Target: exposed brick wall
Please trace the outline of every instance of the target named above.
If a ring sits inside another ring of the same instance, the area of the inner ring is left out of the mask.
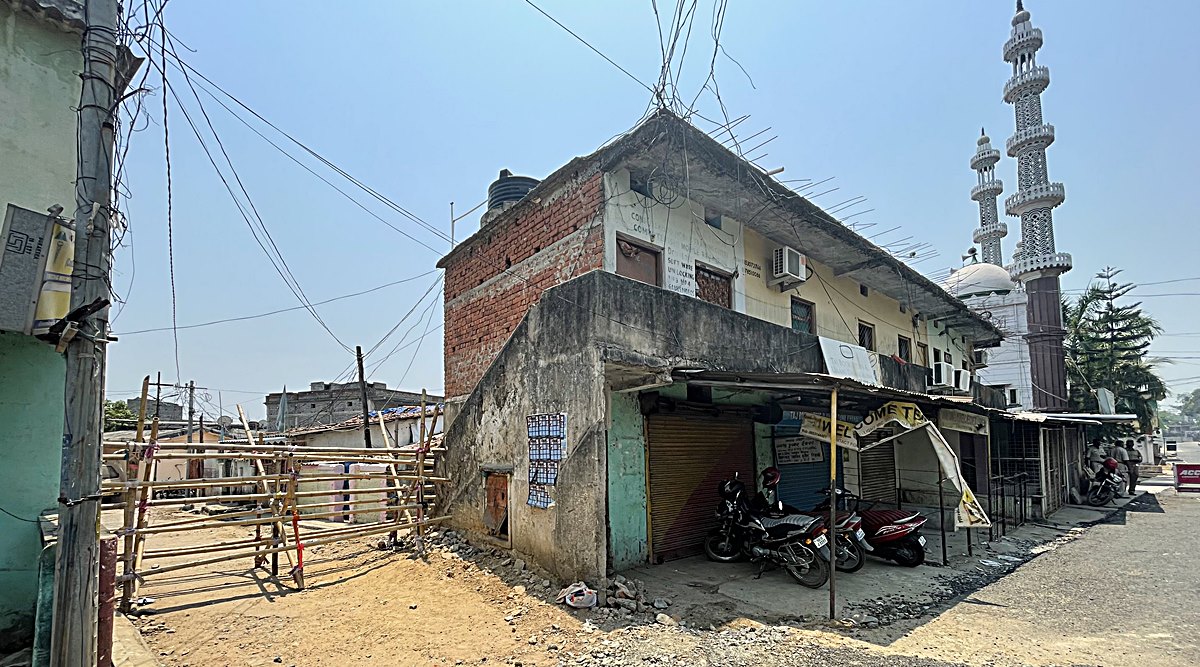
[[[443,262],[445,269],[445,396],[460,397],[470,393],[528,310],[545,289],[603,266],[603,198],[602,173],[594,169],[578,174],[556,190],[541,196],[541,202],[525,201],[485,226],[479,235]]]

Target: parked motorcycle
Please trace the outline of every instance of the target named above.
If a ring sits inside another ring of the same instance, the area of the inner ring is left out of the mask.
[[[865,563],[865,554],[872,549],[865,541],[861,518],[855,512],[839,512],[837,515],[836,566],[839,571],[855,572],[861,569]],[[752,504],[752,508],[760,510],[777,506],[787,513],[800,514],[817,518],[821,526],[825,527],[829,516],[829,512],[805,511],[799,510],[778,500],[778,487],[782,478],[782,472],[772,466],[763,470],[760,479],[760,491]]]
[[[864,543],[871,548],[867,552],[877,557],[893,561],[902,566],[915,567],[924,563],[926,538],[918,531],[927,522],[927,518],[917,512],[901,510],[873,509],[878,501],[873,502],[865,509],[861,507],[861,498],[846,490],[840,489],[836,492],[847,508],[861,518]],[[829,509],[828,498],[813,510],[827,513]],[[828,491],[823,492],[828,496]]]
[[[746,487],[735,475],[734,479],[721,482],[718,487],[721,504],[717,514],[720,524],[706,537],[704,549],[708,559],[719,562],[734,562],[745,558],[760,563],[759,577],[770,563],[782,567],[797,583],[810,588],[819,588],[828,581],[830,553],[828,547],[827,530],[816,517],[783,511],[782,504],[777,503],[772,511],[754,510],[747,498]]]
[[[1090,481],[1086,499],[1089,505],[1099,507],[1107,504],[1120,494],[1126,486],[1125,478],[1119,474],[1118,469],[1119,465],[1115,459],[1109,458]]]

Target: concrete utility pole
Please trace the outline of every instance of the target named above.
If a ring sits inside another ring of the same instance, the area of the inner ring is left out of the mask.
[[[192,432],[193,428],[194,410],[195,386],[193,381],[189,381],[187,389],[189,398],[187,420],[187,430],[186,441],[189,443],[193,442],[193,436]]]
[[[116,95],[118,0],[85,0],[82,91],[78,114],[76,209],[74,217],[76,231],[70,307],[73,314],[89,306],[105,305],[79,322],[66,346],[65,422],[60,483],[58,545],[51,637],[51,664],[55,667],[93,667],[97,660],[99,477],[101,450],[103,384],[107,343],[111,232],[109,207],[111,193]]]
[[[369,408],[367,388],[365,378],[362,349],[361,346],[356,346],[356,353],[359,383],[362,403],[364,424],[364,440],[366,448],[372,448],[372,444],[369,419]],[[384,426],[381,414],[380,418],[381,430]]]

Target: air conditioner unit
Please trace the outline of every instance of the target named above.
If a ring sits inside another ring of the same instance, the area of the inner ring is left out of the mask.
[[[937,387],[947,387],[954,386],[954,376],[955,370],[952,364],[945,362],[936,362],[933,366],[933,373],[932,386]]]
[[[972,376],[970,370],[956,369],[954,372],[954,386],[958,391],[967,392],[971,391],[971,384]]]
[[[772,259],[772,279],[768,283],[772,285],[803,283],[807,278],[807,261],[805,256],[795,249],[787,246],[782,246],[774,249]]]
[[[988,364],[988,351],[983,349],[973,350],[973,359],[975,367],[986,367]]]

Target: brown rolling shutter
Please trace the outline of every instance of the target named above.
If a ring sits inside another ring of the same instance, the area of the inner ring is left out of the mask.
[[[859,457],[860,479],[860,495],[863,500],[875,500],[887,503],[896,503],[895,441],[893,440],[860,452]],[[892,429],[880,428],[869,434],[858,438],[858,443],[861,449],[895,434]]]
[[[652,557],[655,563],[702,552],[704,538],[715,523],[715,513],[718,508],[717,484],[738,474],[752,494],[755,488],[753,425],[749,418],[728,416],[715,417],[689,414],[685,415],[650,415],[647,419],[647,434],[649,454],[649,482],[652,544]]]

